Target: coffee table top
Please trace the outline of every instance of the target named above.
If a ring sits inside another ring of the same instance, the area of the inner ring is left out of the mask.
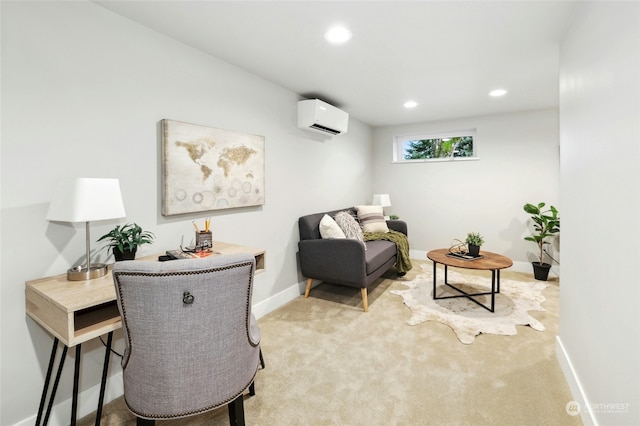
[[[443,264],[449,266],[468,269],[485,270],[495,270],[507,268],[513,265],[512,259],[502,255],[486,251],[480,251],[480,255],[485,256],[482,258],[468,261],[447,256],[449,249],[440,249],[432,250],[427,253],[427,257],[434,262]]]

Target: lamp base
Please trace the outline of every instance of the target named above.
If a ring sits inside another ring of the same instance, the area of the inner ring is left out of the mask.
[[[90,264],[88,268],[85,266],[79,266],[75,268],[69,269],[67,273],[67,280],[72,281],[83,281],[101,277],[107,274],[107,265],[99,263],[93,263],[95,264]]]

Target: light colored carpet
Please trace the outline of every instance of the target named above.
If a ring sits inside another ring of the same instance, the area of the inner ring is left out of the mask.
[[[299,425],[321,426],[330,425],[368,426],[409,425],[581,425],[579,416],[568,416],[565,406],[572,399],[555,355],[555,337],[558,331],[558,281],[549,281],[545,291],[544,311],[530,314],[546,326],[544,333],[522,326],[514,336],[482,334],[470,345],[461,344],[449,326],[431,320],[412,327],[406,324],[412,313],[392,291],[406,289],[402,283],[415,279],[422,271],[420,264],[431,266],[429,261],[414,260],[414,268],[399,280],[391,271],[369,290],[369,313],[362,312],[360,290],[323,283],[312,290],[308,300],[301,296],[259,320],[266,369],[257,371],[255,396],[245,396],[245,413],[247,424],[268,426]],[[226,407],[188,419],[158,422],[159,426],[206,425],[229,425]],[[135,421],[120,398],[105,406],[101,425],[134,425]],[[531,275],[505,272],[501,278],[530,281]],[[94,418],[86,417],[77,424],[84,426],[93,424]]]
[[[549,285],[539,281],[525,282],[505,279],[501,279],[500,293],[495,295],[494,313],[466,298],[433,299],[433,269],[431,265],[419,264],[421,271],[415,279],[403,283],[408,288],[389,292],[401,296],[412,314],[407,324],[416,325],[426,321],[438,321],[451,327],[463,344],[471,344],[479,333],[489,334],[512,335],[517,334],[517,325],[528,325],[535,330],[545,331],[544,325],[536,319],[529,315],[529,311],[544,311],[542,304],[545,299],[541,292]],[[491,272],[486,270],[485,276],[464,275],[449,268],[447,281],[468,293],[483,293],[491,290]],[[461,293],[444,285],[444,273],[440,270],[436,278],[436,293],[438,297],[457,296]],[[491,295],[474,296],[474,299],[486,306],[491,307]]]

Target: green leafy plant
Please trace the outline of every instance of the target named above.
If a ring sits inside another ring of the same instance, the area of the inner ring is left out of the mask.
[[[394,216],[393,214],[389,216],[390,220],[398,220],[399,218],[399,216],[395,215]]]
[[[481,247],[484,242],[483,238],[480,233],[470,232],[472,233],[468,233],[465,241],[467,244],[476,246]]]
[[[543,264],[544,245],[549,243],[546,239],[556,234],[560,231],[560,220],[558,211],[554,206],[550,205],[548,209],[543,210],[546,205],[543,201],[535,205],[528,203],[523,206],[524,211],[531,215],[531,218],[534,222],[533,227],[535,231],[532,236],[524,237],[525,240],[533,242],[538,246],[539,252],[539,265]]]
[[[97,242],[108,240],[108,244],[106,247],[112,251],[117,248],[120,252],[136,250],[138,246],[145,244],[151,244],[156,236],[152,232],[143,230],[140,226],[135,223],[132,224],[126,224],[122,226],[118,225],[112,230],[98,239]]]

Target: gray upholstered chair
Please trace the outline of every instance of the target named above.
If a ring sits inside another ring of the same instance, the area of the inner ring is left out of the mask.
[[[261,357],[260,348],[260,331],[251,312],[251,301],[255,264],[254,258],[250,253],[165,262],[145,261],[119,261],[112,267],[118,306],[122,319],[125,344],[125,353],[122,361],[125,401],[130,411],[136,415],[138,424],[152,424],[157,420],[185,417],[203,413],[228,404],[230,424],[244,424],[243,393],[248,387],[251,394],[255,393],[253,383]]]

